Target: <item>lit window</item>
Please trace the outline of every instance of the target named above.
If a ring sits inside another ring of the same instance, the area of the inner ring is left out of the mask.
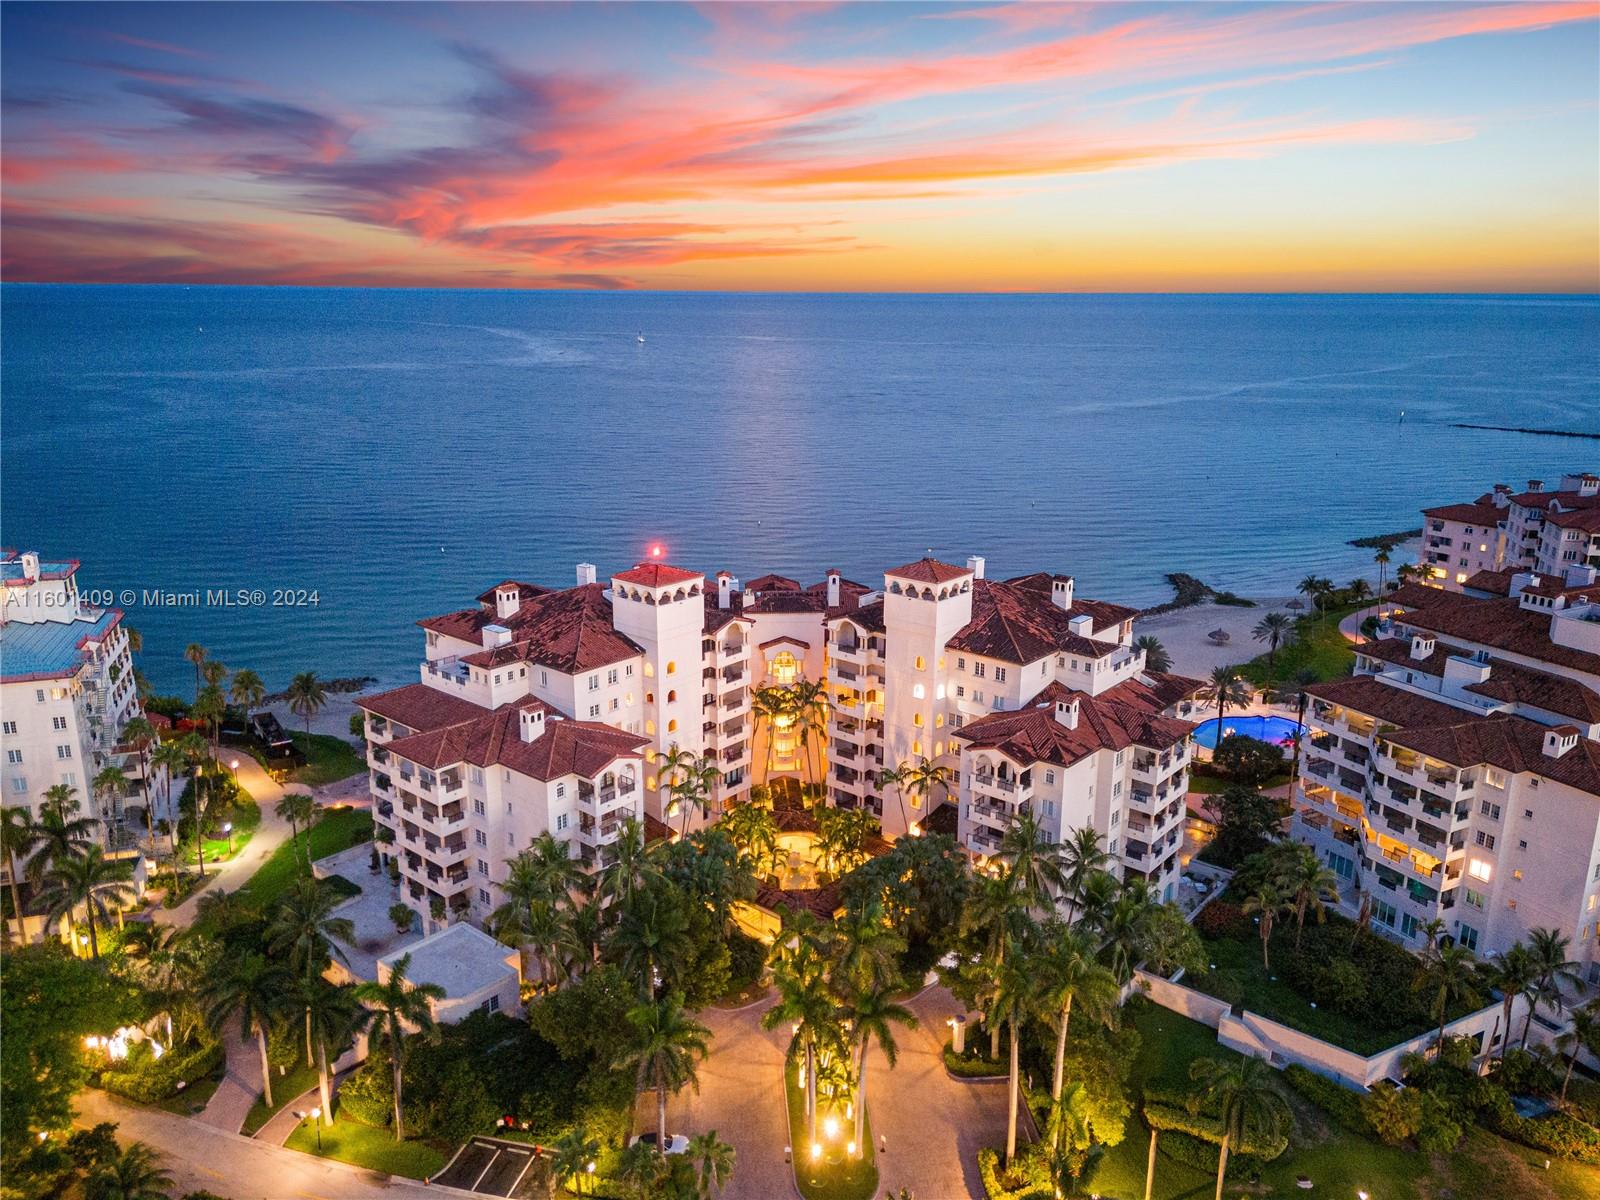
[[[925,670],[925,660],[923,656],[919,655],[915,657],[914,664],[914,668],[919,671]]]
[[[676,666],[675,661],[669,660],[666,665],[666,675],[672,675],[676,673]]]
[[[915,727],[921,728],[924,724],[923,719],[923,715],[920,711],[913,714],[913,723]]]
[[[667,724],[667,732],[674,732],[677,730],[678,724],[676,719],[670,719]]]
[[[1491,880],[1492,873],[1492,865],[1487,861],[1475,858],[1470,861],[1469,868],[1469,873],[1473,878],[1483,881]]]
[[[925,698],[926,692],[923,684],[919,683],[913,686],[913,695],[914,699],[921,700]]]

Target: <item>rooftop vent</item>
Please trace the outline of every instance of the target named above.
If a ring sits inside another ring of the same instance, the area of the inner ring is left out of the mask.
[[[985,559],[981,556],[969,556],[966,563],[967,567],[973,574],[975,578],[984,578],[985,566]]]
[[[1543,752],[1548,757],[1559,758],[1575,748],[1579,737],[1579,729],[1570,725],[1562,725],[1547,730],[1544,735]]]
[[[578,563],[576,569],[576,581],[578,586],[593,585],[597,579],[597,569],[595,565],[590,563]]]
[[[1436,647],[1436,640],[1431,634],[1415,633],[1412,638],[1409,655],[1414,660],[1423,661],[1430,657]]]

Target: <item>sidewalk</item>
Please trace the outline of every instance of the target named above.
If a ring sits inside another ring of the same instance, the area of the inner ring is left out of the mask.
[[[226,1073],[204,1110],[194,1116],[194,1120],[230,1133],[239,1133],[246,1117],[259,1095],[260,1055],[254,1039],[241,1038],[237,1020],[230,1019],[223,1036],[226,1055]]]
[[[240,752],[236,776],[240,785],[257,804],[260,810],[260,823],[244,851],[208,874],[211,881],[206,888],[192,895],[175,909],[156,908],[152,918],[159,923],[185,928],[194,922],[202,896],[218,890],[233,890],[242,885],[289,836],[289,825],[276,816],[274,810],[286,789],[274,781],[254,758]]]
[[[1373,605],[1348,615],[1339,622],[1339,632],[1348,640],[1358,644],[1364,640],[1361,630],[1361,626],[1369,616],[1381,616],[1380,609],[1387,607],[1393,612],[1394,606],[1391,601],[1387,606],[1382,605]]]

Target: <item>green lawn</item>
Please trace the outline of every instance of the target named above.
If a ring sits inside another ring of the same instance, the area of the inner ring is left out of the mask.
[[[195,1082],[188,1087],[172,1096],[156,1102],[153,1107],[182,1116],[190,1116],[204,1109],[224,1077],[226,1068],[225,1063],[219,1065],[215,1072],[206,1078]]]
[[[841,1129],[837,1138],[831,1140],[825,1137],[819,1116],[818,1137],[826,1148],[817,1168],[813,1169],[808,1151],[804,1092],[797,1084],[795,1071],[787,1064],[784,1072],[795,1180],[801,1194],[808,1200],[869,1200],[877,1192],[878,1180],[869,1112],[865,1127],[863,1157],[851,1160],[844,1159],[845,1143],[851,1135],[851,1125],[840,1115]]]
[[[408,1140],[396,1144],[389,1130],[370,1127],[346,1118],[338,1118],[333,1125],[324,1127],[321,1132],[322,1149],[318,1150],[318,1135],[310,1122],[302,1122],[284,1144],[289,1148],[373,1170],[414,1179],[424,1179],[440,1171],[447,1161],[445,1154],[424,1142]]]
[[[1339,632],[1338,624],[1343,617],[1357,610],[1355,605],[1333,609],[1327,616],[1302,616],[1296,620],[1296,642],[1279,648],[1271,666],[1265,653],[1240,665],[1240,674],[1259,687],[1273,681],[1294,679],[1303,671],[1311,671],[1319,682],[1350,675],[1354,662],[1352,644]]]
[[[260,823],[261,815],[259,807],[255,801],[242,793],[229,820],[233,827],[231,841],[227,834],[218,833],[205,839],[205,860],[208,872],[213,865],[225,862],[243,852]],[[181,849],[183,860],[190,865],[195,865],[199,862],[193,842],[187,842]]]
[[[289,773],[288,783],[314,787],[325,785],[367,771],[367,763],[362,751],[358,749],[347,739],[323,734],[312,734],[308,743],[305,732],[292,732],[291,737],[295,747],[306,759],[306,764]]]
[[[297,840],[283,842],[240,890],[263,908],[269,908],[303,871],[303,846],[307,836],[303,830]],[[372,820],[369,810],[348,808],[327,809],[309,833],[310,854],[313,861],[338,852],[360,842],[371,840]]]
[[[1426,1156],[1346,1132],[1285,1084],[1280,1088],[1294,1115],[1290,1149],[1276,1161],[1259,1169],[1259,1181],[1250,1180],[1251,1166],[1242,1164],[1229,1170],[1227,1194],[1289,1197],[1300,1194],[1295,1182],[1302,1174],[1314,1182],[1313,1197],[1354,1197],[1363,1189],[1376,1200],[1431,1200],[1452,1195],[1458,1198],[1516,1196],[1521,1200],[1573,1200],[1600,1195],[1600,1168],[1556,1160],[1548,1171],[1542,1169],[1545,1156],[1481,1130],[1472,1130],[1453,1154]],[[1217,1044],[1212,1029],[1154,1005],[1144,1004],[1134,1020],[1143,1040],[1130,1080],[1130,1089],[1187,1087],[1189,1063],[1199,1057],[1234,1058],[1236,1053]],[[1149,1139],[1148,1127],[1136,1116],[1130,1120],[1124,1142],[1106,1152],[1088,1187],[1106,1200],[1143,1200]],[[1151,1200],[1209,1200],[1215,1187],[1215,1175],[1194,1170],[1159,1152]]]
[[[269,1108],[259,1096],[247,1114],[241,1132],[248,1137],[261,1128],[276,1113],[318,1084],[318,1073],[314,1067],[307,1067],[301,1060],[283,1076],[274,1075],[272,1082],[274,1104]]]

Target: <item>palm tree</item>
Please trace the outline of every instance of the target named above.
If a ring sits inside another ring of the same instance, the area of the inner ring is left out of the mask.
[[[1477,995],[1476,983],[1478,971],[1471,952],[1460,946],[1448,946],[1431,952],[1424,961],[1423,968],[1417,979],[1417,987],[1434,993],[1432,1008],[1438,1020],[1438,1044],[1442,1052],[1444,1044],[1444,1032],[1451,1004],[1474,999]]]
[[[65,784],[56,784],[45,790],[41,807],[42,814],[53,812],[64,819],[79,812],[82,807],[76,798],[77,794],[75,787]]]
[[[1546,1003],[1555,1011],[1560,1011],[1564,1006],[1563,984],[1578,990],[1583,985],[1577,973],[1578,963],[1566,958],[1570,940],[1552,928],[1533,928],[1529,934],[1529,952],[1535,971],[1534,987],[1530,991],[1530,1004],[1520,1044],[1525,1049],[1529,1036],[1532,1018],[1540,1002]]]
[[[1010,952],[996,969],[994,990],[989,1000],[986,1018],[993,1030],[1005,1025],[1009,1031],[1008,1118],[1006,1149],[1006,1164],[1010,1165],[1015,1155],[1020,1078],[1020,1033],[1022,1025],[1034,1013],[1038,1000],[1030,963],[1018,946],[1012,946]]]
[[[1374,561],[1378,568],[1378,597],[1381,605],[1382,598],[1386,591],[1386,580],[1388,564],[1392,561],[1389,546],[1380,546],[1374,556]]]
[[[839,1014],[850,1022],[856,1043],[855,1099],[854,1110],[856,1147],[863,1147],[866,1104],[866,1071],[868,1050],[871,1042],[876,1041],[892,1069],[897,1060],[897,1047],[891,1027],[896,1024],[914,1030],[919,1022],[910,1009],[897,1002],[894,985],[882,983],[850,992]]]
[[[320,977],[335,955],[342,962],[349,962],[337,943],[354,947],[356,936],[353,920],[334,916],[333,911],[343,901],[318,879],[302,878],[284,896],[266,931],[267,947],[277,960],[285,960],[301,979],[307,983]],[[308,1005],[305,1011],[306,1063],[312,1064],[312,1015]]]
[[[24,928],[17,861],[19,856],[25,859],[39,843],[39,834],[30,810],[25,806],[6,806],[0,809],[0,852],[4,853],[8,874],[13,914],[16,920],[19,938],[24,936]],[[8,945],[11,937],[9,922],[0,922]]]
[[[108,849],[115,849],[111,844],[113,840],[112,829],[118,801],[126,794],[128,780],[122,766],[111,763],[101,769],[94,777],[91,784]]]
[[[1166,673],[1172,669],[1172,659],[1159,639],[1153,635],[1143,635],[1134,639],[1133,648],[1145,654],[1145,672]]]
[[[659,873],[646,845],[643,824],[630,816],[622,823],[617,837],[607,850],[607,861],[600,871],[595,893],[597,904],[614,919],[624,911],[641,889]]]
[[[253,670],[247,668],[234,672],[229,689],[229,698],[244,711],[248,717],[250,710],[262,704],[266,695],[266,688],[260,676]]]
[[[753,873],[761,877],[772,874],[780,857],[776,822],[770,810],[755,804],[747,803],[732,808],[723,815],[719,824],[742,854],[750,861]]]
[[[1100,843],[1100,835],[1089,823],[1071,832],[1061,847],[1066,894],[1069,901],[1068,920],[1072,920],[1074,911],[1091,876],[1103,869],[1110,858]]]
[[[145,809],[148,839],[153,853],[154,835],[154,821],[150,798],[149,779],[151,767],[151,747],[159,741],[154,726],[141,714],[128,720],[124,725],[120,735],[124,743],[133,746],[138,757],[140,768],[140,790]]]
[[[1258,885],[1253,893],[1244,900],[1241,909],[1246,914],[1257,913],[1258,931],[1262,949],[1264,969],[1270,974],[1270,961],[1269,946],[1275,920],[1288,907],[1275,886],[1265,882]]]
[[[402,1079],[405,1057],[407,1026],[414,1027],[418,1035],[432,1042],[438,1042],[440,1034],[432,1009],[432,1000],[446,998],[445,988],[430,982],[413,982],[406,977],[411,964],[411,954],[407,953],[394,962],[386,982],[370,981],[357,985],[354,998],[372,1006],[380,1037],[387,1047],[391,1063],[394,1107],[394,1141],[403,1141],[402,1108]]]
[[[65,858],[52,864],[44,879],[46,886],[37,899],[52,920],[70,920],[77,908],[82,905],[93,959],[98,960],[97,916],[101,922],[109,921],[114,907],[118,911],[133,899],[132,866],[127,861],[107,860],[98,846],[89,845],[81,856]]]
[[[833,1001],[827,987],[824,965],[817,954],[815,942],[803,922],[786,938],[780,933],[772,980],[778,993],[778,1003],[761,1017],[761,1025],[768,1030],[790,1023],[795,1029],[791,1050],[798,1044],[805,1057],[806,1103],[808,1144],[816,1143],[816,1049],[835,1025]]]
[[[310,825],[316,811],[316,803],[310,795],[303,793],[285,793],[275,807],[274,812],[279,819],[288,821],[291,826],[291,843],[297,843],[299,828],[303,823],[309,834]],[[306,848],[306,860],[309,865],[310,846],[308,837]]]
[[[1600,1000],[1591,1002],[1572,1011],[1570,1015],[1571,1027],[1559,1034],[1555,1040],[1556,1049],[1567,1055],[1567,1064],[1559,1097],[1564,1104],[1577,1056],[1581,1050],[1587,1049],[1592,1053],[1600,1052]]]
[[[713,755],[697,756],[690,755],[680,768],[680,778],[670,791],[674,799],[681,809],[680,840],[687,837],[687,827],[690,811],[698,809],[703,819],[709,812],[711,799],[723,776]]]
[[[209,752],[205,740],[196,733],[192,732],[183,736],[179,742],[192,777],[195,833],[197,844],[198,868],[202,881],[205,877],[204,854],[204,830],[209,808],[209,784],[207,800],[202,801],[203,764],[207,761]]]
[[[176,843],[177,821],[174,815],[172,801],[173,779],[188,768],[188,759],[182,740],[175,738],[159,742],[151,754],[151,767],[162,771],[164,779],[164,806],[168,816],[168,828],[175,880],[180,867]]]
[[[715,1196],[731,1177],[736,1157],[733,1147],[718,1138],[717,1131],[713,1129],[690,1138],[686,1153],[691,1163],[696,1166],[701,1194],[708,1198]]]
[[[865,904],[845,912],[835,922],[835,954],[833,976],[835,986],[853,990],[872,989],[902,984],[898,960],[908,945],[886,919],[881,901],[874,898]]]
[[[160,1166],[156,1152],[147,1144],[135,1141],[120,1151],[98,1158],[84,1182],[84,1200],[168,1200],[168,1189],[174,1185],[171,1175]]]
[[[1362,578],[1357,578],[1350,581],[1346,589],[1351,599],[1357,602],[1363,601],[1372,594],[1371,586]]]
[[[657,1000],[647,1000],[629,1011],[627,1018],[635,1033],[632,1042],[616,1060],[615,1068],[635,1070],[640,1085],[653,1088],[657,1094],[657,1146],[666,1147],[666,1109],[668,1092],[676,1092],[688,1083],[698,1093],[699,1083],[695,1066],[708,1055],[711,1031],[688,1016],[679,994],[672,994]]]
[[[1218,1107],[1222,1131],[1215,1198],[1221,1200],[1231,1146],[1241,1141],[1249,1131],[1265,1139],[1277,1137],[1288,1118],[1287,1105],[1273,1088],[1271,1068],[1259,1058],[1244,1056],[1227,1063],[1211,1058],[1200,1058],[1191,1063],[1190,1076],[1201,1088],[1191,1102],[1196,1108],[1207,1102]]]
[[[198,702],[201,687],[201,665],[206,661],[207,655],[206,649],[197,643],[190,643],[184,651],[184,658],[194,666],[195,672],[195,695]]]
[[[651,887],[642,891],[623,909],[609,945],[624,972],[638,979],[641,998],[650,999],[664,982],[676,975],[677,965],[684,961],[690,948],[688,917],[681,904],[662,887]]]
[[[950,768],[924,756],[915,762],[901,762],[896,768],[882,771],[878,780],[880,788],[894,786],[899,799],[902,816],[907,832],[914,835],[920,831],[919,823],[909,819],[905,805],[905,796],[911,797],[913,807],[931,811],[934,800],[948,793],[953,774]]]
[[[1250,702],[1250,689],[1239,673],[1238,666],[1224,666],[1214,667],[1206,683],[1196,697],[1204,703],[1216,703],[1218,724],[1216,743],[1220,744],[1223,718],[1228,707],[1242,707]]]
[[[1268,643],[1269,668],[1274,664],[1276,651],[1280,645],[1292,640],[1294,629],[1293,619],[1283,612],[1269,612],[1259,621],[1252,631],[1254,640]]]
[[[329,1067],[329,1046],[340,1047],[372,1021],[373,1012],[360,1003],[355,994],[355,985],[334,985],[318,975],[301,981],[297,991],[297,1000],[304,1007],[316,1049],[316,1061],[323,1125],[331,1125],[333,1121],[331,1074]]]
[[[1324,599],[1332,588],[1331,581],[1323,577],[1308,574],[1300,583],[1297,589],[1300,593],[1311,599],[1317,612],[1321,613]]]
[[[304,719],[307,751],[309,757],[311,741],[311,721],[326,704],[327,698],[322,683],[313,672],[303,672],[295,675],[286,691],[286,696],[290,710]]]
[[[273,1106],[267,1038],[267,1030],[282,1011],[284,994],[289,984],[289,975],[283,967],[272,964],[262,955],[253,953],[223,959],[219,964],[219,971],[205,988],[203,998],[207,1024],[220,1036],[229,1019],[237,1019],[241,1037],[255,1037],[259,1051],[263,1094],[268,1108]]]
[[[1337,876],[1317,859],[1315,852],[1308,846],[1296,843],[1291,850],[1286,852],[1280,875],[1280,883],[1289,899],[1296,923],[1295,947],[1299,949],[1306,915],[1313,915],[1320,925],[1325,918],[1326,904],[1338,902]]]
[[[574,1127],[557,1139],[551,1148],[553,1152],[551,1169],[558,1178],[569,1179],[572,1190],[578,1194],[582,1194],[582,1178],[587,1172],[588,1165],[595,1160],[601,1150],[599,1141],[587,1135],[583,1129]]]
[[[1150,922],[1157,906],[1147,884],[1138,880],[1127,880],[1122,883],[1101,918],[1095,923],[1102,935],[1103,953],[1118,984],[1123,985],[1131,980],[1135,966],[1143,954]]]
[[[1056,895],[1067,887],[1067,873],[1061,852],[1050,840],[1032,807],[1022,807],[1016,812],[1002,838],[993,858],[1005,865],[1008,885],[1024,904],[1033,909],[1052,909]]]
[[[1051,1096],[1053,1104],[1060,1104],[1062,1093],[1069,1024],[1074,1002],[1079,1000],[1093,1013],[1110,1013],[1115,1007],[1120,989],[1110,971],[1096,961],[1093,947],[1085,935],[1068,927],[1062,927],[1049,936],[1033,962],[1041,1007],[1057,1014],[1057,1038]]]
[[[617,1162],[617,1179],[627,1188],[628,1194],[634,1200],[655,1200],[659,1193],[663,1175],[667,1168],[667,1162],[661,1151],[655,1146],[643,1141],[631,1144],[620,1153]]]

